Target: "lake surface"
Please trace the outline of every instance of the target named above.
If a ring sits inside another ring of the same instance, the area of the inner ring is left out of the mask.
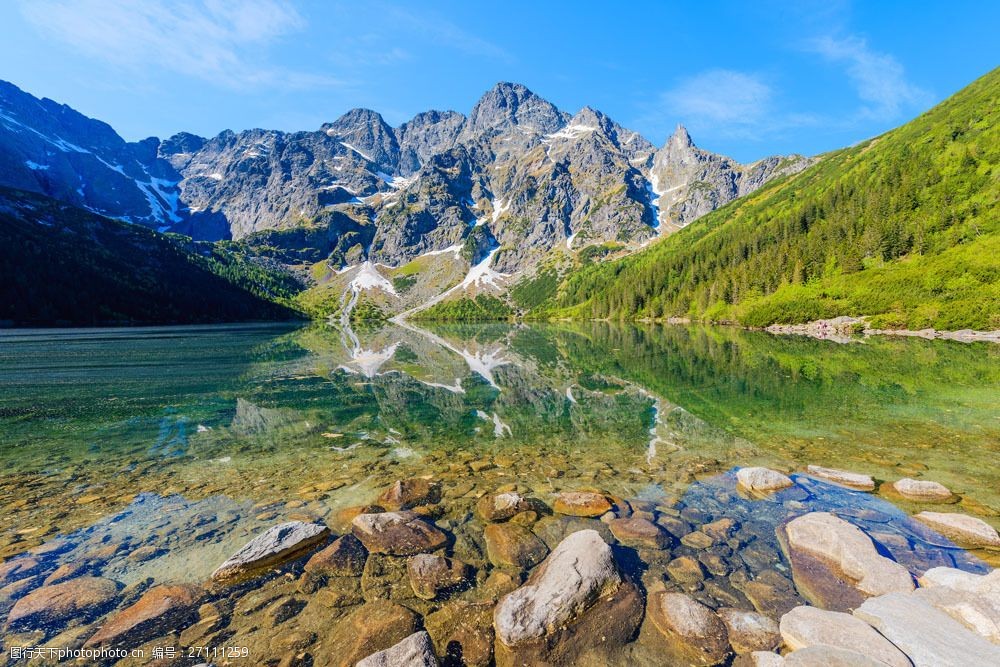
[[[71,562],[99,544],[125,541],[132,550],[143,544],[158,556],[148,559],[110,558],[102,571],[127,587],[147,580],[200,582],[249,537],[282,518],[323,520],[336,530],[342,509],[371,502],[396,479],[427,475],[444,486],[443,521],[456,535],[455,552],[477,565],[485,560],[473,534],[482,529],[470,511],[477,496],[510,485],[549,502],[557,491],[592,488],[696,522],[731,515],[764,522],[757,532],[770,532],[765,552],[779,561],[772,526],[788,515],[781,499],[755,511],[733,492],[732,468],[760,464],[791,472],[816,464],[872,474],[878,481],[914,477],[941,481],[960,497],[958,509],[1000,525],[1000,345],[878,338],[846,344],[717,327],[586,324],[386,326],[354,331],[319,325],[297,328],[268,325],[0,332],[0,558],[63,541],[59,562]],[[921,508],[875,494],[862,502],[877,504],[911,544],[925,534],[905,516]],[[791,500],[824,509],[845,504],[838,493],[802,475]],[[941,562],[975,568],[996,555],[951,549],[946,557],[928,552],[907,565],[914,571]],[[565,525],[536,530],[555,541]],[[704,586],[697,590],[709,598],[726,594]],[[654,568],[642,576],[665,576]]]

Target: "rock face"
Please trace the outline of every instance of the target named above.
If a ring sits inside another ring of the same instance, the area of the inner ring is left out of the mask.
[[[662,591],[649,596],[648,615],[655,626],[667,639],[675,650],[684,656],[689,664],[707,666],[721,664],[730,654],[726,625],[713,611],[687,595]]]
[[[723,608],[717,612],[726,627],[729,641],[735,653],[743,654],[761,651],[770,651],[776,649],[781,641],[778,624],[770,618],[759,613],[731,608]]]
[[[410,558],[407,563],[407,569],[411,585],[415,594],[422,599],[432,600],[446,593],[457,590],[467,583],[470,575],[471,569],[466,563],[436,555],[419,554]]]
[[[139,645],[151,639],[183,626],[194,616],[203,592],[199,587],[186,585],[159,585],[150,589],[133,605],[118,613],[108,621],[87,641],[86,646],[100,646]]]
[[[612,506],[609,500],[602,494],[591,492],[564,492],[557,495],[552,508],[559,513],[572,516],[587,517],[598,517],[611,510]]]
[[[984,547],[996,549],[1000,549],[1000,534],[991,526],[981,519],[957,513],[942,513],[923,511],[913,517],[960,544],[971,547]]]
[[[855,651],[891,667],[910,667],[910,661],[899,649],[863,621],[849,614],[822,610],[814,607],[800,606],[782,616],[780,623],[781,638],[790,649],[795,650],[818,645]]]
[[[949,500],[953,498],[951,491],[941,484],[937,482],[926,480],[916,480],[908,478],[904,478],[893,483],[894,490],[904,497],[911,500],[927,502],[941,502]]]
[[[332,577],[361,576],[367,556],[367,551],[361,542],[351,533],[334,540],[331,544],[314,554],[307,562],[304,567],[305,572],[315,576]]]
[[[895,591],[910,591],[915,587],[910,573],[901,565],[879,554],[870,538],[857,527],[829,513],[815,512],[795,518],[779,530],[779,538],[792,565],[793,577],[801,594],[819,607],[841,611],[847,611],[854,608],[865,598]]]
[[[928,667],[946,665],[991,665],[1000,664],[1000,645],[993,644],[920,598],[907,593],[892,593],[867,600],[853,614],[868,623],[907,655],[915,667]]]
[[[498,567],[514,567],[522,570],[527,569],[541,562],[548,553],[548,546],[525,526],[509,524],[492,524],[487,526],[484,533],[488,557],[493,564]]]
[[[254,538],[221,565],[212,575],[213,579],[219,581],[241,577],[284,562],[301,554],[326,538],[330,532],[325,526],[294,521],[274,526]]]
[[[875,483],[871,476],[852,472],[812,465],[808,465],[807,471],[810,475],[853,489],[863,491],[873,491],[875,488]]]
[[[358,515],[352,520],[353,534],[359,539],[369,552],[401,556],[433,551],[445,545],[447,538],[445,534],[410,511]]]
[[[359,661],[355,667],[437,667],[439,663],[434,653],[430,638],[426,631],[421,631],[413,634],[391,647],[371,655]]]
[[[793,485],[792,480],[785,475],[776,471],[761,467],[749,467],[738,470],[736,474],[739,486],[748,492],[764,494],[782,489]]]
[[[60,626],[73,619],[94,617],[113,603],[117,597],[119,588],[117,583],[109,579],[94,577],[81,577],[49,586],[44,586],[29,593],[15,603],[8,616],[7,627],[12,630],[53,628]]]
[[[589,649],[620,644],[633,634],[641,618],[641,599],[635,586],[622,577],[609,547],[595,530],[583,530],[571,534],[562,541],[523,586],[502,598],[494,611],[494,625],[497,637],[497,662],[501,665],[532,664],[557,660],[572,662],[572,656]]]

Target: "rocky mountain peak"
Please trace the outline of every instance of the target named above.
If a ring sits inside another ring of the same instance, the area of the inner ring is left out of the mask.
[[[691,148],[695,147],[694,143],[688,131],[684,125],[679,123],[676,127],[674,132],[668,140],[668,145],[677,148]]]
[[[466,133],[479,134],[492,130],[503,131],[513,126],[517,126],[543,134],[557,131],[566,121],[568,116],[559,110],[554,105],[540,97],[521,84],[500,82],[483,95],[474,107],[466,127]]]
[[[321,130],[331,137],[340,141],[346,149],[347,148],[366,160],[374,163],[387,172],[396,172],[399,155],[399,147],[395,132],[386,122],[380,114],[370,109],[357,108],[349,111],[332,123],[327,123],[321,126]]]

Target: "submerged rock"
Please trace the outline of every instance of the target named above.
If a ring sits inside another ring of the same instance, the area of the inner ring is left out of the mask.
[[[729,642],[735,652],[739,654],[770,651],[776,649],[781,641],[781,637],[778,624],[772,619],[760,613],[731,608],[718,609],[718,615],[726,626]]]
[[[603,494],[592,492],[578,491],[580,492],[562,492],[557,495],[553,505],[554,511],[566,515],[584,517],[598,517],[612,509],[612,504]]]
[[[523,570],[531,568],[541,562],[549,552],[548,548],[543,541],[528,528],[517,524],[491,524],[485,527],[484,536],[489,560],[497,567],[513,567]]]
[[[875,483],[872,477],[868,475],[813,465],[810,465],[806,468],[809,475],[853,489],[863,491],[873,491],[875,488]]]
[[[554,662],[573,664],[575,656],[592,649],[604,649],[620,645],[633,635],[641,619],[642,601],[638,590],[620,574],[611,549],[595,530],[582,530],[567,536],[555,549],[524,585],[501,599],[494,612],[494,625],[497,637],[496,656],[498,665],[515,665]]]
[[[656,550],[663,549],[669,546],[672,540],[671,536],[663,529],[647,519],[636,516],[632,516],[628,518],[620,518],[609,520],[608,525],[612,533],[617,540],[626,546],[637,548],[652,549]]]
[[[793,482],[789,477],[776,471],[762,467],[746,467],[738,470],[736,475],[739,486],[745,490],[754,493],[768,493],[792,486]]]
[[[438,667],[439,663],[436,658],[430,638],[426,631],[420,631],[411,635],[389,648],[373,654],[359,661],[355,667]]]
[[[211,578],[218,581],[236,578],[277,565],[300,555],[326,538],[330,532],[324,525],[292,521],[271,527],[254,538],[216,569]]]
[[[386,600],[377,600],[360,606],[345,618],[338,619],[325,643],[328,653],[332,658],[332,664],[342,667],[354,667],[359,660],[378,652],[392,647],[419,630],[419,616],[410,609]]]
[[[433,551],[445,545],[447,541],[446,535],[434,526],[421,519],[418,515],[411,511],[360,514],[352,520],[353,533],[370,552],[397,555],[409,555]]]
[[[782,616],[779,626],[781,637],[790,649],[796,650],[819,645],[855,651],[891,667],[910,667],[910,661],[899,649],[859,618],[845,613],[821,610],[815,607],[800,606]]]
[[[33,629],[47,629],[60,626],[76,618],[93,618],[109,607],[117,599],[119,588],[117,582],[105,578],[91,577],[81,577],[71,580],[39,588],[29,593],[16,602],[8,615],[7,628],[12,630]]]
[[[702,666],[717,665],[725,661],[730,654],[730,649],[726,626],[715,612],[685,594],[660,591],[650,596],[648,607],[649,619],[677,652],[684,656],[689,665]]]
[[[915,588],[912,577],[905,567],[879,554],[872,540],[856,526],[826,512],[813,512],[794,519],[778,530],[779,538],[792,565],[793,578],[800,593],[817,606],[838,611],[847,611],[857,606],[865,598],[895,591],[909,591]]]
[[[916,480],[908,478],[904,478],[893,483],[893,487],[895,491],[905,498],[916,501],[931,502],[941,502],[950,500],[954,497],[951,491],[943,485],[937,482],[926,480]]]
[[[444,605],[438,610],[425,617],[424,625],[430,635],[438,654],[446,665],[461,664],[471,667],[487,667],[492,663],[493,655],[494,633],[492,613],[494,605],[490,602],[470,602],[457,600]]]
[[[487,522],[497,522],[506,521],[521,512],[530,509],[530,505],[526,499],[515,491],[484,495],[476,504],[477,514]]]
[[[981,519],[958,513],[944,513],[923,511],[915,515],[914,518],[951,539],[963,545],[971,547],[983,547],[1000,549],[1000,535],[997,530]]]
[[[188,585],[159,585],[150,589],[133,605],[119,612],[108,621],[86,642],[86,646],[100,646],[139,645],[149,640],[184,626],[194,616],[203,593],[200,587]]]
[[[411,479],[398,480],[379,496],[378,504],[391,511],[405,510],[418,506],[440,502],[441,494],[439,485],[422,478],[409,478]]]
[[[351,533],[334,540],[331,544],[314,554],[307,562],[304,567],[304,571],[312,576],[327,577],[361,576],[367,556],[367,551],[361,542]]]
[[[407,563],[407,569],[411,586],[415,594],[422,599],[432,600],[443,594],[460,589],[468,582],[471,570],[467,564],[457,560],[429,554],[419,554],[410,558]]]

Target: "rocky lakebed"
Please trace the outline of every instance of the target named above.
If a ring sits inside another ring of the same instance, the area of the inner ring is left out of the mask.
[[[761,467],[738,468],[697,478],[679,496],[619,497],[600,487],[601,477],[567,479],[552,469],[559,491],[510,481],[505,457],[480,458],[451,454],[446,474],[399,478],[361,504],[325,511],[323,502],[339,483],[319,480],[289,502],[253,505],[215,496],[192,502],[178,495],[139,494],[126,509],[79,530],[41,542],[0,564],[0,611],[6,664],[231,665],[318,666],[545,665],[961,666],[1000,663],[1000,537],[989,523],[952,507],[958,497],[936,481],[906,478],[880,483],[866,475],[814,466],[788,474]],[[920,510],[911,516],[890,500]]]

